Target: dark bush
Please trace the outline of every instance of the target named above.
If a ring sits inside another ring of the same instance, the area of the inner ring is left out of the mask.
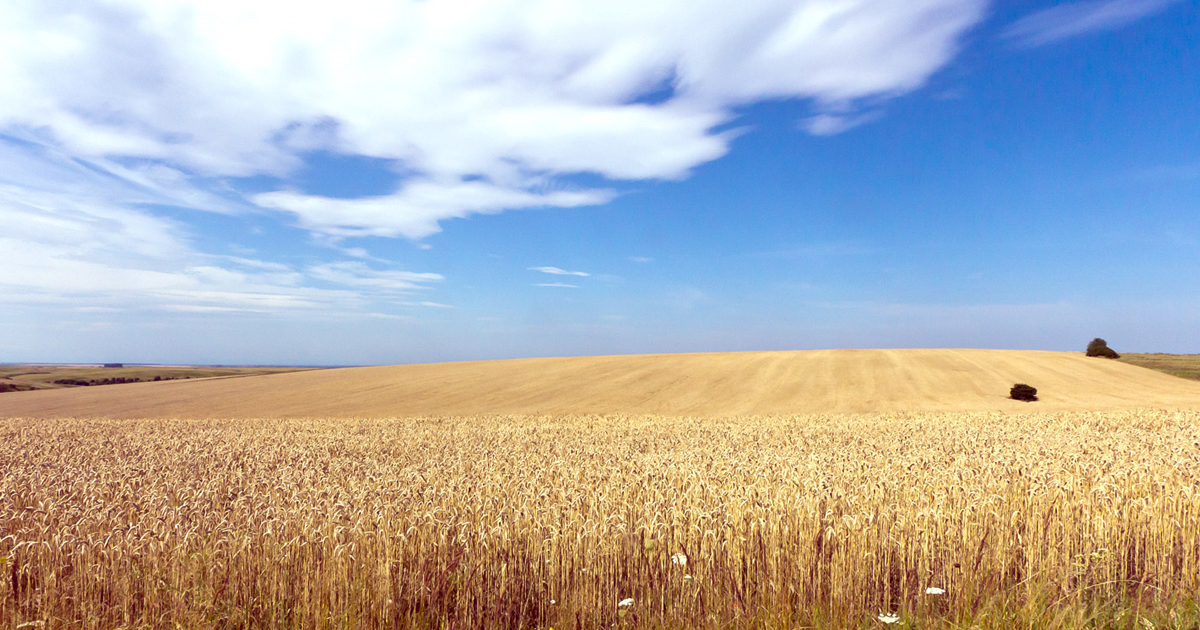
[[[1106,340],[1099,338],[1095,338],[1087,346],[1086,356],[1108,358],[1114,359],[1119,358],[1120,355],[1107,346]]]
[[[1037,389],[1029,385],[1021,383],[1017,383],[1010,390],[1010,398],[1023,401],[1034,401],[1038,400],[1037,393]]]

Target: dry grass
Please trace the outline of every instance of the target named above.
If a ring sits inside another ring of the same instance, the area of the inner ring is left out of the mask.
[[[45,621],[44,628],[706,628],[885,627],[878,615],[895,612],[898,626],[930,628],[1196,628],[1200,576],[1200,412],[1141,411],[1108,413],[839,415],[705,419],[655,416],[485,417],[359,420],[0,420],[0,628]]]
[[[1182,378],[1193,380],[1200,380],[1200,354],[1174,354],[1152,353],[1122,353],[1119,361],[1159,371]]]

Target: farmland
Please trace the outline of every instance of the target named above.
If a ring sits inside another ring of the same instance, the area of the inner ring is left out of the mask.
[[[174,366],[140,365],[135,366],[105,367],[90,365],[5,364],[0,366],[0,393],[85,386],[192,379],[259,375],[303,370],[307,368],[275,367]]]
[[[1194,380],[1200,380],[1200,355],[1194,354],[1133,353],[1122,353],[1119,361],[1159,371],[1179,377]]]
[[[1159,407],[1200,409],[1200,384],[1117,361],[1084,357],[1082,353],[965,349],[909,349],[905,350],[836,350],[546,358],[313,370],[233,379],[212,379],[11,393],[0,396],[0,416],[249,418],[370,417],[469,415],[572,415],[613,414],[707,416],[914,411],[963,412],[1097,411]],[[1040,401],[1033,406],[1007,398],[1011,386],[1019,381],[1038,388]]]
[[[705,419],[651,416],[437,418],[378,420],[19,420],[6,422],[0,446],[3,539],[0,548],[9,576],[0,587],[0,623],[8,627],[39,620],[49,627],[421,627],[502,628],[879,626],[882,613],[919,627],[1064,627],[1196,623],[1195,598],[1200,589],[1200,436],[1194,411],[1093,414],[886,414]]]
[[[915,408],[909,411],[754,414],[611,413],[356,415],[364,402],[351,391],[346,413],[304,417],[63,415],[64,404],[95,405],[97,391],[190,391],[200,412],[199,381],[7,394],[1,400],[43,400],[52,413],[4,416],[0,429],[0,627],[91,628],[981,628],[1194,628],[1200,624],[1200,412],[1194,406],[1194,383],[1104,359],[1078,365],[1090,378],[1072,389],[1053,353],[1008,356],[1010,364],[1046,375],[1034,384],[1054,383],[1044,405],[996,399],[994,410]],[[887,354],[904,378],[844,389],[841,404],[887,403],[911,395],[911,371],[931,358],[915,351]],[[339,370],[234,379],[251,409],[271,389],[309,401],[293,379],[338,377]],[[927,382],[990,382],[992,371],[949,359],[943,373],[921,367]],[[1108,390],[1107,409],[1059,410],[1088,391]],[[697,367],[695,380],[713,397],[743,391],[729,372],[722,391]],[[773,355],[767,363],[781,388],[790,382]],[[978,398],[947,395],[938,404],[979,405]],[[675,400],[702,402],[701,393],[674,390]],[[562,374],[528,386],[546,394]],[[390,404],[382,379],[369,385]],[[814,357],[792,355],[797,371]],[[716,357],[742,366],[754,357]],[[482,366],[457,364],[475,378]],[[457,391],[442,371],[443,393]],[[477,387],[495,393],[495,385],[476,378]]]

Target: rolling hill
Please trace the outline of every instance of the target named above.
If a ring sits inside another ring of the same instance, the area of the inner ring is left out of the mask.
[[[1113,361],[1060,352],[960,349],[897,349],[708,353],[523,359],[334,369],[246,377],[207,379],[0,394],[0,417],[104,416],[109,417],[369,417],[424,415],[633,413],[685,415],[727,415],[840,412],[851,413],[907,411],[991,411],[1014,412],[1137,408],[1200,408],[1200,383]],[[1041,400],[1029,404],[1007,399],[1009,387],[1019,381],[1038,387]]]

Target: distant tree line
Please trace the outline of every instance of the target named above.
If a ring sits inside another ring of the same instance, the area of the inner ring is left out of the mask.
[[[89,386],[106,385],[130,383],[140,382],[143,380],[138,377],[110,377],[112,378],[92,379],[59,379],[54,381],[55,384],[70,386]],[[146,379],[156,382],[161,381],[191,378],[187,376],[181,377],[171,377],[156,376],[152,379]]]
[[[111,377],[113,378],[93,379],[86,380],[80,379],[59,379],[54,381],[55,384],[74,386],[86,386],[101,385],[120,384],[138,382],[142,379],[135,377]]]

